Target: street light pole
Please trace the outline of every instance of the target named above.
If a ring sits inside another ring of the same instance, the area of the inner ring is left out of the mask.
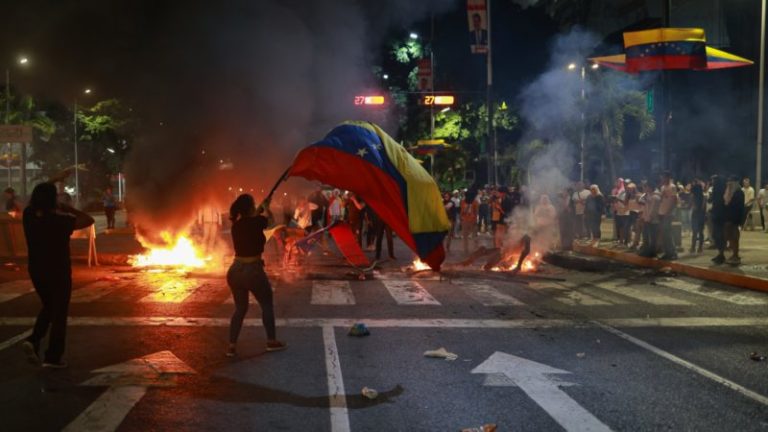
[[[760,50],[760,60],[758,102],[757,136],[756,145],[756,168],[755,187],[759,189],[762,185],[762,156],[764,112],[764,92],[765,70],[765,49],[767,0],[762,0],[761,15]]]
[[[585,113],[586,107],[585,105],[586,97],[585,81],[586,75],[586,69],[583,64],[581,67],[581,90],[580,88],[582,105],[581,112],[581,123],[582,123],[580,139],[580,180],[583,184],[585,176],[585,145],[586,123]]]
[[[491,31],[492,13],[491,0],[487,0],[486,6],[487,10],[487,50],[486,55],[487,65],[487,92],[486,96],[487,112],[487,145],[488,167],[488,183],[495,186],[498,182],[496,176],[496,148],[493,135],[494,126],[493,123],[492,92],[493,77],[492,60],[492,35]]]
[[[9,124],[10,110],[10,73],[9,68],[6,68],[6,83],[5,87],[6,93],[6,98],[5,117],[4,121],[6,125]],[[12,147],[10,143],[6,143],[8,154],[7,161],[6,159],[7,167],[7,177],[8,187],[12,187],[12,176],[11,163],[12,159],[11,154]]]
[[[75,207],[79,209],[80,199],[79,201],[80,193],[79,187],[78,148],[78,142],[77,119],[77,113],[78,107],[77,100],[75,97],[74,102],[74,111],[73,109],[74,117],[73,121],[74,137],[74,163],[75,185]]]

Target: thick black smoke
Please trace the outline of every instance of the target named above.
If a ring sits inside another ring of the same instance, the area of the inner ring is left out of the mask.
[[[383,34],[397,26],[402,27],[461,4],[453,0],[367,2],[350,0],[269,0],[226,2],[226,6],[207,2],[189,4],[182,18],[176,19],[170,10],[160,23],[168,27],[145,60],[154,67],[140,80],[157,95],[164,95],[152,109],[151,136],[135,144],[127,162],[128,197],[138,224],[155,229],[177,226],[189,218],[201,201],[216,198],[224,202],[242,188],[260,198],[287,166],[298,149],[320,138],[336,124],[344,120],[361,118],[364,113],[352,103],[354,95],[378,90],[372,70]],[[221,161],[233,168],[220,171]]]

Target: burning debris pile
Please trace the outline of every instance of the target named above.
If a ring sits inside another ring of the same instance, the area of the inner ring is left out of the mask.
[[[139,241],[148,251],[143,254],[133,256],[129,262],[133,267],[138,268],[156,267],[182,269],[199,269],[204,268],[213,260],[210,255],[205,255],[202,247],[196,245],[188,235],[180,235],[174,236],[169,231],[165,231],[160,234],[160,238],[163,240],[163,244],[155,244],[141,236],[137,236]]]

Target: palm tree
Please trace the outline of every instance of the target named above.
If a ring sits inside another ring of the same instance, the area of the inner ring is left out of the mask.
[[[598,131],[608,169],[611,180],[617,178],[617,172],[616,165],[620,163],[626,129],[625,124],[628,119],[633,119],[639,124],[638,139],[644,139],[654,132],[656,126],[654,116],[647,111],[645,96],[643,92],[639,90],[637,82],[629,78],[609,71],[595,76],[593,84],[594,90],[590,96],[589,106],[588,129]]]

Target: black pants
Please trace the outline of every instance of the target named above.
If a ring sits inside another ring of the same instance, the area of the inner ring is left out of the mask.
[[[724,253],[726,245],[725,232],[725,221],[712,220],[712,239],[716,248],[721,256]]]
[[[591,234],[593,240],[597,240],[601,239],[601,226],[602,214],[585,214],[585,220],[588,230],[588,234]]]
[[[112,207],[106,207],[104,210],[107,221],[107,229],[111,229],[115,228],[115,218],[116,208]]]
[[[663,252],[664,256],[669,257],[676,255],[676,245],[675,245],[672,233],[672,223],[673,215],[671,214],[660,216],[661,220],[661,225],[660,225],[662,240],[662,244]]]
[[[45,354],[44,361],[50,363],[60,363],[65,347],[68,307],[70,302],[72,287],[71,275],[67,274],[56,276],[48,274],[38,274],[30,272],[31,279],[35,290],[42,303],[42,307],[36,319],[32,335],[27,340],[33,344],[37,353],[40,344],[50,329],[50,335],[48,348]]]
[[[392,229],[381,220],[377,220],[375,227],[376,234],[375,257],[376,260],[380,259],[382,250],[382,241],[385,234],[387,238],[387,246],[389,258],[395,259],[393,245],[393,236]]]
[[[230,343],[236,343],[240,333],[243,321],[249,307],[248,296],[251,292],[260,305],[262,312],[262,322],[269,340],[276,339],[275,321],[272,289],[264,268],[263,260],[252,263],[243,263],[235,261],[227,272],[227,281],[234,299],[235,310],[231,318],[230,329]]]
[[[643,243],[642,248],[639,255],[647,257],[655,257],[658,252],[658,243],[657,245],[659,225],[660,224],[656,223],[646,222],[643,227]]]
[[[706,222],[706,215],[702,212],[692,212],[691,217],[692,240],[691,249],[694,250],[703,248],[704,238],[704,230]]]

